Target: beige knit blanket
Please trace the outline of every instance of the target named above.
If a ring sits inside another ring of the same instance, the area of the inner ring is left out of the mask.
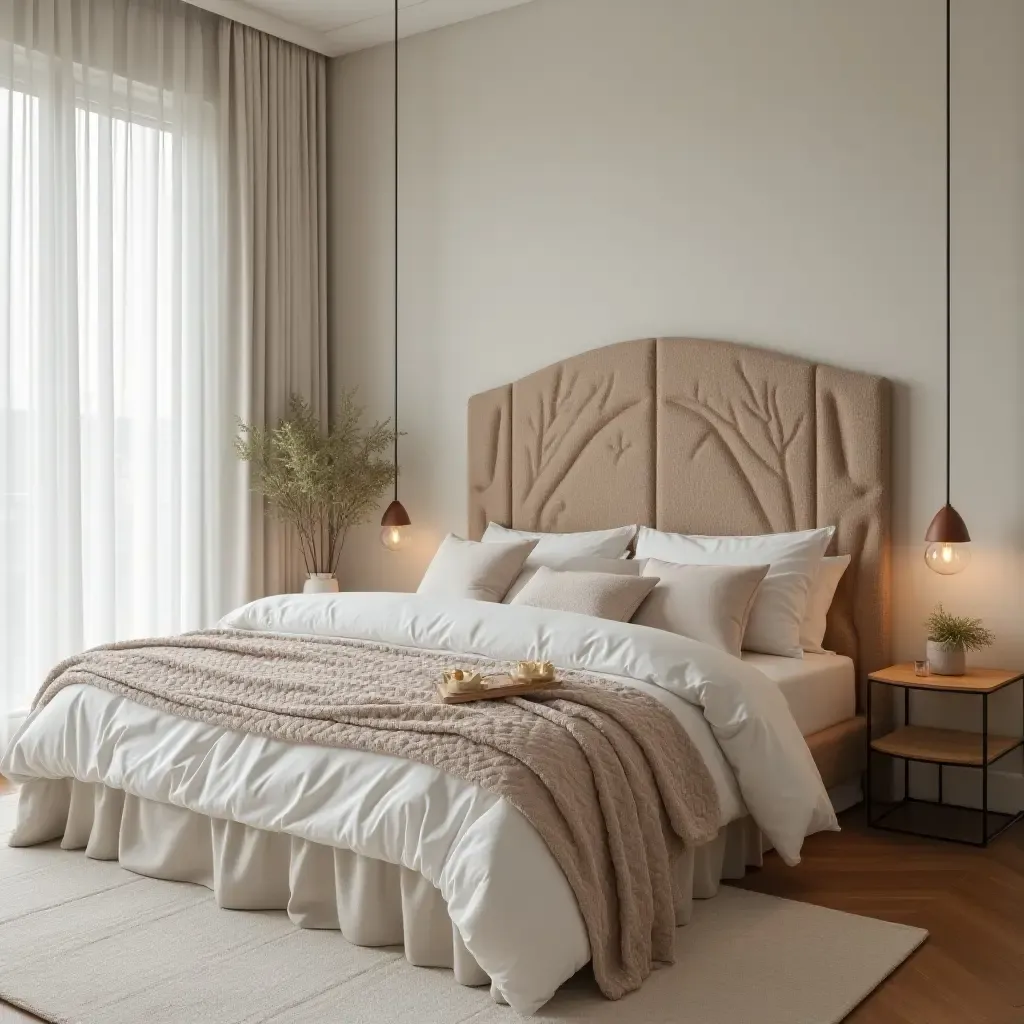
[[[434,683],[444,667],[480,663],[484,671],[506,671],[508,665],[468,656],[406,650],[352,640],[292,638],[261,633],[210,631],[170,638],[129,641],[102,647],[66,660],[51,672],[36,698],[36,706],[46,705],[64,686],[86,683],[176,716],[286,741],[348,748],[398,756],[427,764],[476,784],[510,801],[541,835],[572,887],[587,928],[596,980],[605,995],[615,999],[639,987],[656,962],[673,961],[675,923],[672,863],[685,847],[710,840],[718,830],[719,812],[716,790],[700,755],[676,719],[654,699],[623,686],[574,673],[562,673],[565,685],[526,697],[446,706],[437,700]]]

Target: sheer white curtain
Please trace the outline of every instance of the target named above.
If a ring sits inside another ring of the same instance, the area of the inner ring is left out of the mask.
[[[247,480],[232,454],[235,417],[251,408],[250,382],[241,367],[244,338],[225,329],[223,254],[229,242],[221,197],[225,181],[220,98],[219,39],[222,21],[177,0],[0,0],[0,751],[48,670],[64,656],[113,639],[203,627],[248,596]]]

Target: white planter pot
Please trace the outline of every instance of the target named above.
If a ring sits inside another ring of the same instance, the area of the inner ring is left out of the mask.
[[[933,674],[948,676],[957,676],[964,675],[966,671],[966,650],[962,647],[954,647],[950,648],[930,640],[927,643],[927,656],[929,671]]]
[[[333,574],[329,573],[310,573],[308,578],[305,582],[303,588],[303,594],[318,594],[339,593],[339,585]]]

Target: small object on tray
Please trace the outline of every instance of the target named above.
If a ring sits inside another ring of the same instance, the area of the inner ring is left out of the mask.
[[[464,694],[480,689],[482,685],[482,678],[480,673],[471,670],[456,669],[443,672],[444,683],[446,692],[450,694]]]
[[[456,670],[452,670],[443,672],[443,678],[436,683],[437,692],[442,702],[448,704],[455,704],[483,700],[491,700],[520,695],[550,688],[558,683],[553,677],[549,679],[536,679],[526,680],[507,674],[501,674],[482,676],[476,673],[469,673],[468,677],[475,677],[475,683],[468,689],[453,690],[452,686],[465,686],[465,680],[451,680]]]
[[[513,677],[518,680],[526,682],[552,682],[555,677],[554,668],[551,662],[543,661],[524,660],[517,662]]]

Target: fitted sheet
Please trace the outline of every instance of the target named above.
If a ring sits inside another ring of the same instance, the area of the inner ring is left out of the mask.
[[[805,653],[803,659],[797,659],[743,651],[742,660],[757,668],[778,685],[803,736],[808,736],[854,717],[856,713],[856,673],[853,661],[843,655]]]

